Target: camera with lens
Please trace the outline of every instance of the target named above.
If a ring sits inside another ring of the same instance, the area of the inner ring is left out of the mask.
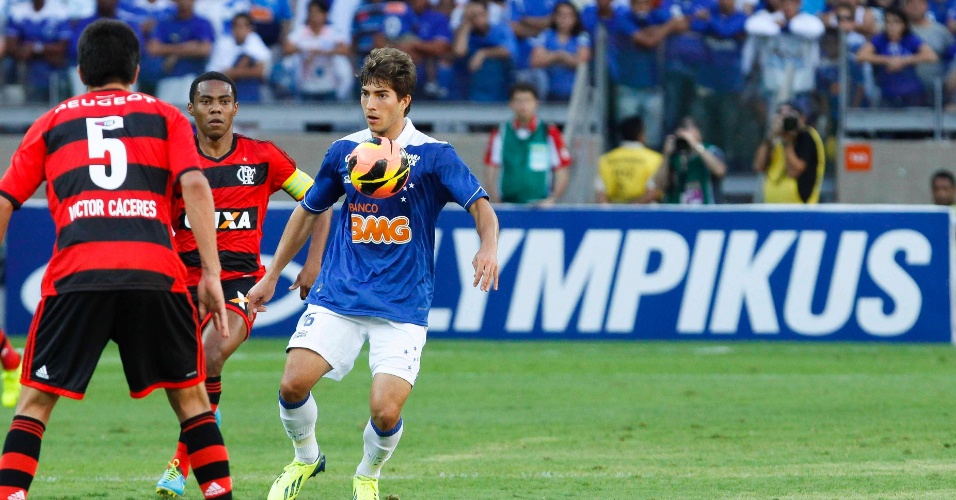
[[[675,149],[677,153],[682,154],[686,154],[691,151],[691,147],[689,142],[686,138],[678,137],[675,141]]]
[[[790,115],[783,118],[782,124],[782,128],[784,132],[792,132],[798,129],[799,125],[798,117]]]

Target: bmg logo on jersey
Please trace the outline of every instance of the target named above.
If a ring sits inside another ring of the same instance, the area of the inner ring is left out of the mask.
[[[220,209],[215,212],[216,222],[216,226],[219,231],[238,230],[252,230],[258,228],[258,208],[254,207],[253,208],[235,209]],[[191,226],[184,211],[180,216],[180,229],[191,229]]]
[[[256,169],[246,165],[242,165],[244,166],[240,166],[237,172],[237,177],[243,185],[254,185],[255,179]]]
[[[351,218],[352,243],[399,244],[405,244],[409,242],[412,236],[408,217],[402,216],[391,218],[380,216],[364,216],[352,213]]]

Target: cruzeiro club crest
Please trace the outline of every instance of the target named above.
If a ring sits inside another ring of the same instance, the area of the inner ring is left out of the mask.
[[[240,181],[245,185],[254,185],[255,174],[256,173],[255,168],[245,165],[243,165],[238,169],[237,176]]]

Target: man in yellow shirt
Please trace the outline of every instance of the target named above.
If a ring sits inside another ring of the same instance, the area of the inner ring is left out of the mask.
[[[624,120],[621,125],[622,142],[620,146],[601,156],[599,162],[598,176],[596,180],[597,202],[602,203],[650,203],[658,200],[659,193],[655,191],[648,192],[646,188],[649,179],[653,178],[662,162],[662,155],[644,146],[644,121],[637,115]]]

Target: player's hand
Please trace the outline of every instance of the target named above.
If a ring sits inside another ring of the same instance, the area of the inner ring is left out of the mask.
[[[481,291],[489,292],[491,289],[498,290],[499,270],[497,258],[497,250],[496,245],[482,245],[472,262],[475,270],[473,286],[480,286]]]
[[[248,305],[254,313],[265,312],[268,308],[264,305],[273,297],[277,280],[274,278],[269,278],[267,274],[247,292]]]
[[[321,269],[321,266],[316,267],[310,266],[307,262],[298,275],[293,283],[289,288],[290,291],[298,288],[299,290],[300,299],[304,300],[309,293]]]
[[[224,339],[229,337],[230,333],[229,331],[224,296],[218,274],[203,273],[200,281],[198,285],[199,307],[200,318],[204,318],[207,313],[211,315],[215,331],[221,335]]]

